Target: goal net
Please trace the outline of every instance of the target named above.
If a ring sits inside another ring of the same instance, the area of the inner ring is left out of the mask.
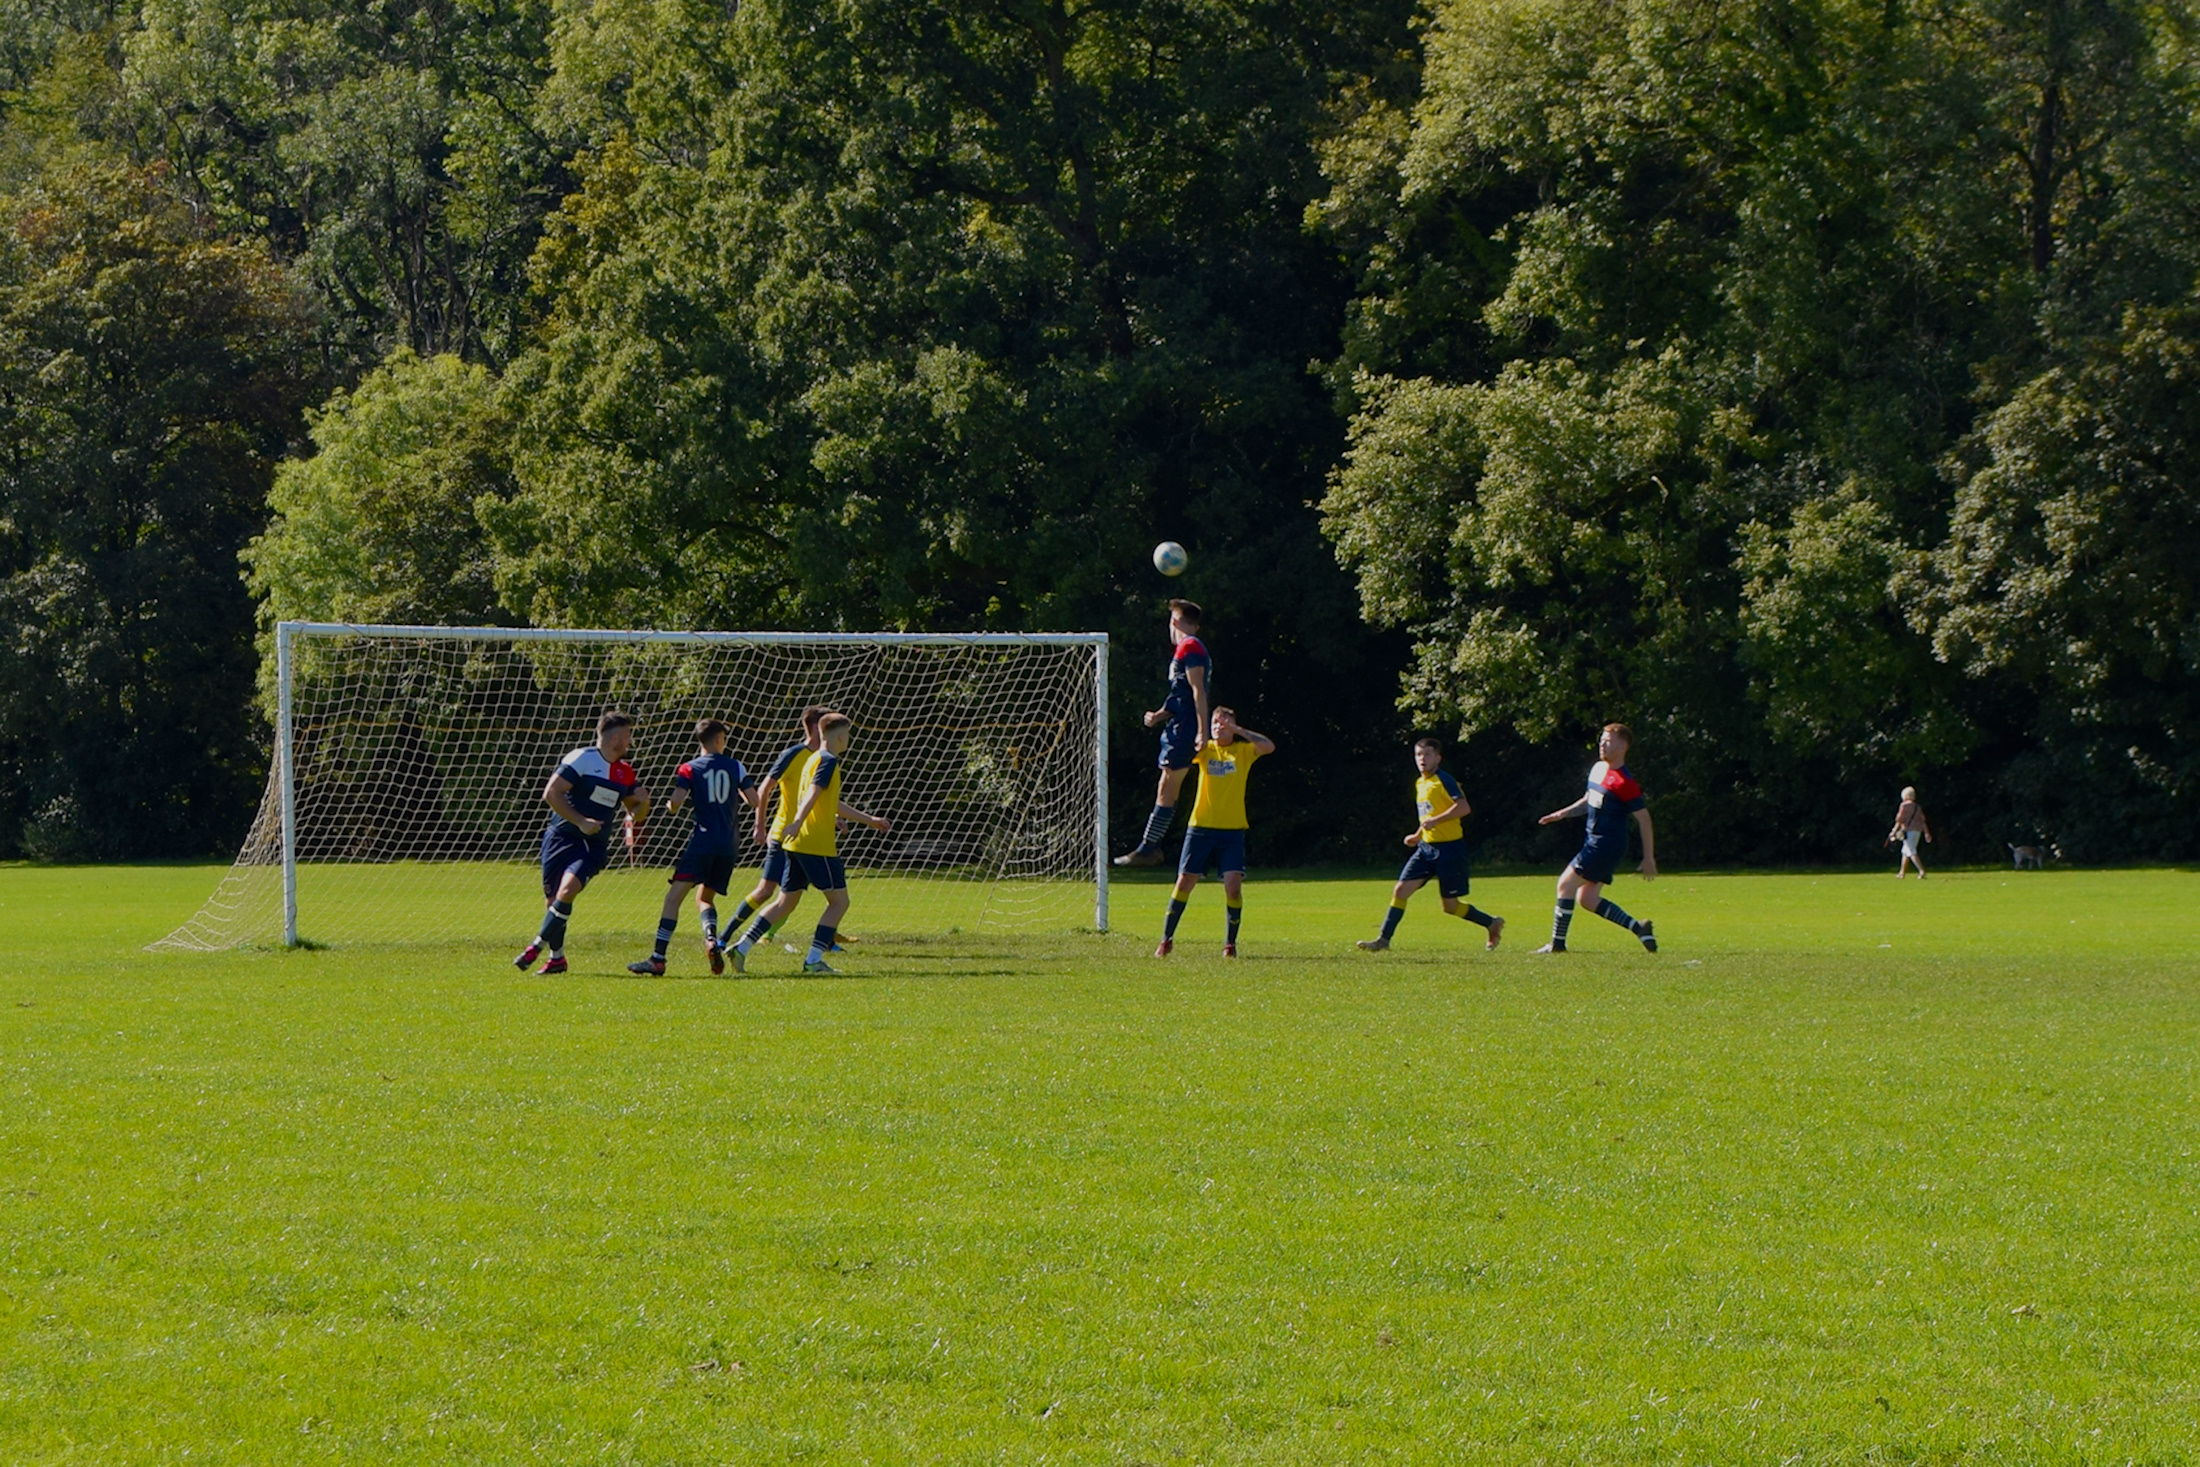
[[[548,816],[540,793],[563,754],[592,742],[599,712],[617,707],[636,719],[631,761],[658,809],[638,852],[613,831],[611,866],[592,883],[576,917],[576,939],[647,940],[690,821],[662,813],[678,764],[695,752],[694,724],[711,716],[731,726],[727,749],[760,775],[778,751],[800,740],[800,708],[827,705],[854,718],[854,741],[842,765],[844,799],[892,822],[886,835],[852,824],[839,839],[855,893],[855,931],[1106,928],[1106,635],[687,633],[352,626],[287,622],[278,628],[276,752],[260,810],[234,864],[200,912],[155,946],[209,950],[271,943],[403,944],[525,941],[540,920],[539,843]],[[738,897],[762,857],[743,835]]]

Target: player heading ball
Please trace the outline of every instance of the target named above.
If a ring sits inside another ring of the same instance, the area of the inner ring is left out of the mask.
[[[1171,601],[1168,628],[1173,650],[1169,665],[1167,692],[1161,708],[1143,714],[1145,726],[1162,728],[1156,802],[1140,842],[1132,851],[1114,860],[1118,866],[1152,866],[1163,861],[1162,844],[1173,821],[1182,785],[1210,725],[1211,658],[1198,634],[1203,620],[1200,606],[1180,597]]]

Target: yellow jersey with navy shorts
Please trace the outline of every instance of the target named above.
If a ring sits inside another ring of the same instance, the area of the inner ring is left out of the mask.
[[[837,829],[841,783],[840,758],[829,752],[818,752],[807,762],[801,798],[806,799],[812,789],[821,791],[807,817],[798,824],[792,824],[782,841],[792,869],[799,872],[808,886],[824,891],[836,891],[846,888],[845,866],[837,851]]]
[[[762,879],[785,890],[800,891],[808,886],[807,880],[785,851],[785,841],[804,788],[803,778],[815,754],[805,744],[797,744],[783,751],[768,769],[767,777],[776,781],[777,808],[768,832],[767,848],[762,870]]]
[[[1200,746],[1195,763],[1199,773],[1199,784],[1189,827],[1180,858],[1179,873],[1204,874],[1211,864],[1222,874],[1243,873],[1246,869],[1245,846],[1247,828],[1246,793],[1249,770],[1261,755],[1258,746],[1250,739],[1236,739],[1225,745],[1210,738]]]
[[[1448,899],[1467,895],[1470,888],[1470,873],[1462,821],[1455,816],[1427,828],[1398,875],[1398,882],[1436,880],[1441,895]],[[1415,790],[1417,807],[1421,820],[1463,801],[1462,790],[1449,771],[1441,770],[1418,776]]]

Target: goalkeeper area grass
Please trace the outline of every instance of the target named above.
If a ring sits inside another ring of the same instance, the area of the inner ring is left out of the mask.
[[[198,906],[220,867],[0,870],[0,1461],[481,1463],[2186,1462],[2200,1455],[2199,875],[2178,871],[1700,876],[1621,880],[1614,897],[1657,923],[1663,954],[1588,916],[1564,959],[1531,955],[1548,931],[1550,875],[1476,880],[1473,900],[1511,920],[1499,954],[1423,892],[1388,955],[1357,953],[1387,904],[1388,874],[1254,875],[1239,962],[1220,959],[1221,891],[1202,885],[1169,962],[1149,958],[1167,894],[1161,879],[1117,887],[1114,935],[887,937],[893,893],[857,884],[843,979],[800,979],[788,953],[760,954],[748,982],[706,980],[687,916],[669,980],[629,978],[648,928],[605,931],[580,907],[565,979],[520,977],[507,964],[525,928],[491,945],[206,954],[139,951]]]

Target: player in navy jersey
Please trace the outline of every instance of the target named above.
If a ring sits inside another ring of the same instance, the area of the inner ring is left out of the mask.
[[[756,805],[758,779],[725,750],[730,727],[717,719],[703,719],[695,727],[699,752],[678,767],[665,811],[674,814],[685,804],[692,806],[692,829],[686,845],[673,866],[651,957],[629,964],[629,972],[662,977],[666,970],[666,954],[676,929],[680,903],[691,888],[696,891],[707,959],[714,975],[725,971],[713,898],[730,887],[738,848],[737,807]]]
[[[1578,903],[1633,933],[1651,953],[1659,950],[1651,921],[1638,921],[1608,899],[1601,899],[1601,889],[1612,881],[1627,850],[1629,816],[1640,829],[1644,853],[1639,869],[1646,880],[1656,880],[1654,834],[1644,791],[1624,765],[1633,740],[1625,724],[1606,724],[1599,737],[1599,761],[1591,768],[1583,798],[1540,819],[1543,825],[1587,813],[1585,844],[1558,879],[1552,938],[1540,953],[1566,953],[1568,929]]]
[[[1175,599],[1170,602],[1169,634],[1173,649],[1168,671],[1168,690],[1162,708],[1143,714],[1145,726],[1162,728],[1156,801],[1139,844],[1130,852],[1114,860],[1119,866],[1151,866],[1163,861],[1162,843],[1173,821],[1181,786],[1195,762],[1210,725],[1212,663],[1207,649],[1198,634],[1202,620],[1201,608],[1189,600]]]
[[[548,909],[538,936],[517,956],[513,965],[525,971],[546,949],[549,955],[539,972],[548,975],[568,970],[562,947],[576,896],[607,862],[611,821],[623,809],[634,813],[633,839],[639,841],[651,801],[626,758],[632,739],[632,718],[622,712],[607,711],[600,717],[595,744],[573,750],[562,759],[544,788],[542,799],[553,813],[541,842],[541,873]]]

